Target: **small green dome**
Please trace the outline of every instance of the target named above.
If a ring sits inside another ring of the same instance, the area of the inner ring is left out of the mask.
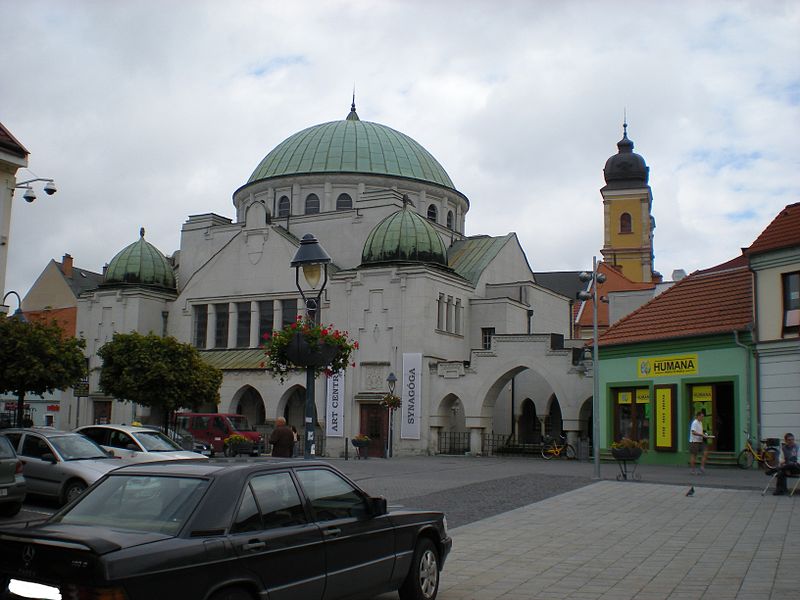
[[[158,287],[172,290],[176,289],[175,275],[171,265],[164,255],[154,246],[144,240],[144,228],[140,228],[140,239],[129,245],[112,258],[105,272],[103,285],[113,285],[126,284]]]
[[[346,120],[325,123],[310,127],[289,137],[272,150],[260,163],[249,178],[248,183],[277,176],[318,173],[361,173],[396,176],[428,182],[455,189],[453,182],[438,161],[416,141],[402,133],[380,124],[359,120],[354,103]]]
[[[447,252],[444,243],[430,222],[408,207],[410,203],[406,200],[403,208],[381,221],[370,233],[365,243],[362,253],[362,265],[392,262],[415,262],[432,263],[447,267]]]

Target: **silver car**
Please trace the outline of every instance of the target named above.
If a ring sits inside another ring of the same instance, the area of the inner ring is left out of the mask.
[[[14,448],[9,440],[0,435],[0,516],[10,517],[16,515],[20,510],[26,495],[26,484],[22,469],[22,463],[16,454]]]
[[[63,504],[72,501],[104,474],[129,462],[115,458],[90,439],[77,433],[65,432],[47,428],[0,429],[0,435],[5,436],[12,443],[23,465],[23,473],[26,481],[28,493],[53,497]]]
[[[167,460],[199,459],[207,461],[207,457],[192,451],[186,450],[160,431],[147,427],[123,425],[90,425],[77,428],[75,432],[87,436],[115,456],[135,462],[145,462]]]

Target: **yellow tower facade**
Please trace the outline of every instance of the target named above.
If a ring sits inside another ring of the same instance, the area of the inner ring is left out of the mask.
[[[619,152],[608,159],[604,168],[605,185],[601,190],[604,206],[604,243],[601,251],[604,261],[621,269],[626,278],[634,282],[650,283],[660,281],[661,277],[654,269],[653,237],[655,222],[652,216],[652,191],[648,184],[649,168],[641,156],[633,152],[634,143],[627,137],[627,123],[623,124],[623,137],[617,145]]]

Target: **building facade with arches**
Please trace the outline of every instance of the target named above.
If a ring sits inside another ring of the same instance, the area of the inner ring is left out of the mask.
[[[328,429],[327,379],[316,380],[316,424],[324,442],[318,451],[339,457],[354,434],[365,433],[372,437],[371,455],[386,453],[390,414],[379,402],[387,392],[387,376],[395,372],[402,388],[412,364],[416,394],[412,417],[408,405],[394,413],[392,454],[439,453],[443,437],[462,440],[456,451],[484,453],[487,434],[534,445],[545,435],[566,432],[573,442],[591,435],[591,374],[580,357],[585,340],[572,339],[575,298],[538,282],[516,235],[465,235],[465,222],[471,201],[458,190],[441,164],[414,139],[387,126],[360,120],[354,105],[345,119],[316,125],[292,135],[266,154],[247,181],[233,193],[233,217],[207,213],[191,215],[182,226],[180,249],[167,258],[141,237],[134,244],[149,261],[122,273],[117,256],[106,271],[116,274],[97,289],[84,293],[79,302],[78,332],[85,337],[91,366],[90,395],[72,426],[93,421],[95,403],[112,402],[111,421],[149,420],[145,410],[103,397],[97,386],[99,362],[95,352],[117,331],[155,331],[195,345],[205,360],[224,371],[218,411],[245,414],[252,423],[268,430],[279,415],[302,431],[306,373],[295,373],[282,382],[263,370],[262,335],[295,320],[305,309],[289,265],[303,235],[312,233],[333,260],[319,312],[320,321],[347,332],[361,344],[343,374],[341,427],[335,436]],[[160,271],[165,263],[172,269],[172,281]],[[129,262],[136,253],[126,248],[121,253]]]

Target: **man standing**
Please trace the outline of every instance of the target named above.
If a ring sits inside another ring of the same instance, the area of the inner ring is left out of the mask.
[[[276,420],[276,426],[269,438],[269,443],[273,446],[272,451],[272,456],[279,457],[291,457],[294,443],[294,436],[291,428],[288,427],[285,417],[278,417]]]
[[[795,443],[794,435],[790,433],[786,433],[784,437],[784,442],[781,453],[781,463],[777,470],[776,488],[772,495],[784,495],[787,491],[787,475],[800,475],[800,464],[798,464],[798,447]]]
[[[702,453],[699,473],[704,475],[706,462],[708,451],[706,441],[708,437],[703,429],[703,419],[706,413],[702,409],[697,411],[695,419],[692,421],[690,429],[690,441],[689,445],[690,461],[690,470],[691,474],[698,474],[695,468],[696,458],[698,453]]]

